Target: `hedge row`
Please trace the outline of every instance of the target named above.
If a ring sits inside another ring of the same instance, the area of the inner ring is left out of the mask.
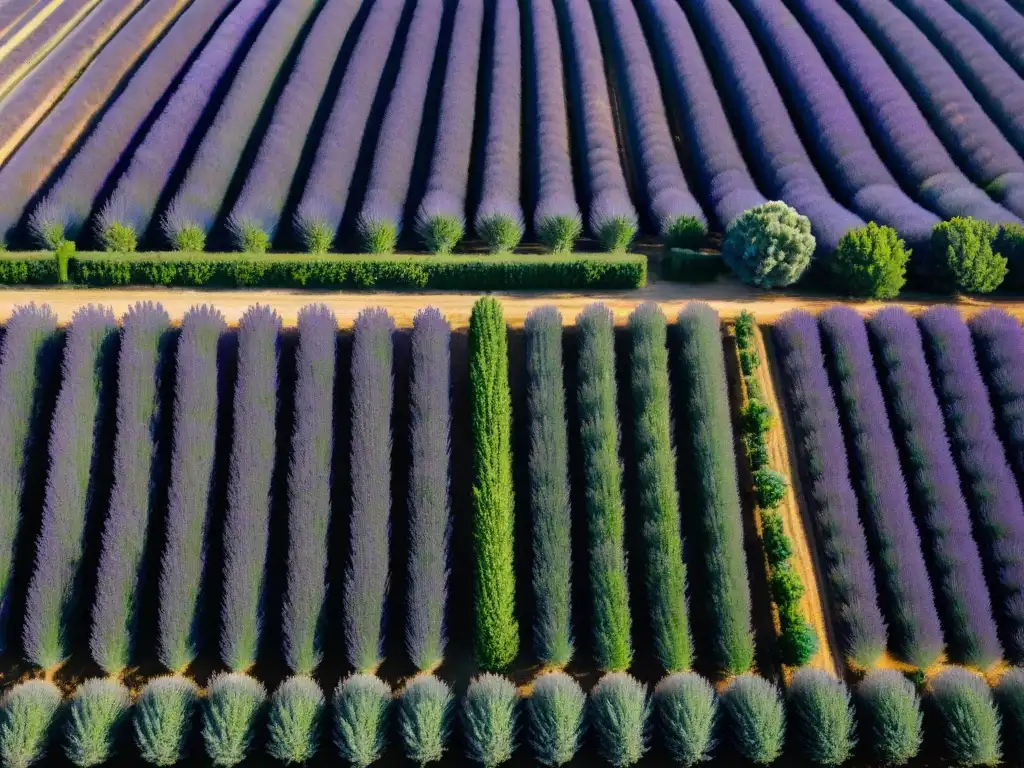
[[[520,289],[639,288],[646,284],[647,268],[646,257],[636,255],[418,256],[272,255],[264,256],[225,254],[144,254],[124,256],[101,253],[77,253],[68,258],[68,280],[74,284],[97,286],[140,285],[201,286],[232,288],[249,287],[422,290],[426,289],[477,290]],[[0,254],[0,284],[54,284],[60,282],[57,259],[48,253],[19,254]]]

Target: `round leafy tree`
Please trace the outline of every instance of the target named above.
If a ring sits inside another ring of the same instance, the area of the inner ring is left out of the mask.
[[[966,217],[956,217],[935,226],[932,235],[932,249],[945,278],[954,290],[965,293],[990,293],[1001,285],[1007,274],[1007,259],[993,250],[993,244],[999,232],[998,227],[991,223]]]
[[[893,228],[870,222],[865,226],[848,232],[842,237],[830,262],[830,267],[838,288],[849,295],[881,299],[892,299],[898,295],[905,282],[906,267],[911,253]]]
[[[745,282],[764,289],[791,285],[798,280],[808,266],[815,247],[815,239],[811,232],[809,220],[784,203],[773,201],[752,208],[734,220],[727,230],[723,250],[723,261]]]

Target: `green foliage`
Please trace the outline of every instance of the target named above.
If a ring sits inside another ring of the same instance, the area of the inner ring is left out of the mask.
[[[782,752],[785,736],[785,712],[777,687],[756,675],[746,674],[735,678],[720,698],[728,734],[727,739],[742,756],[754,763],[764,765],[772,763]]]
[[[18,684],[8,690],[0,701],[0,763],[9,768],[27,768],[45,757],[55,718],[61,703],[61,691],[52,683],[40,680],[29,680]]]
[[[273,757],[286,764],[300,764],[312,759],[319,746],[322,716],[325,704],[325,698],[318,684],[308,677],[296,676],[284,681],[274,693],[269,704],[267,720],[267,752]]]
[[[189,224],[182,227],[175,232],[171,240],[170,245],[174,251],[186,253],[199,253],[205,251],[206,239],[206,233],[198,226],[193,224]]]
[[[656,722],[664,744],[673,761],[684,768],[689,768],[710,759],[719,742],[716,733],[718,717],[718,703],[714,689],[705,679],[693,673],[676,673],[665,678],[659,683],[654,692],[654,710]]]
[[[647,723],[650,707],[645,686],[625,672],[614,672],[602,676],[591,692],[589,703],[589,723],[596,737],[598,753],[615,768],[635,765],[647,750]]]
[[[553,253],[572,253],[577,240],[582,233],[583,229],[582,218],[578,215],[571,216],[560,215],[556,216],[546,216],[536,224],[538,240]]]
[[[334,741],[342,759],[359,768],[364,768],[377,760],[383,753],[386,746],[392,694],[388,685],[377,677],[367,674],[355,674],[340,682],[335,691],[333,698]]]
[[[566,256],[509,255],[505,256],[404,256],[328,255],[314,257],[301,255],[185,254],[143,254],[127,257],[101,253],[75,256],[70,261],[70,279],[75,283],[94,286],[135,285],[202,286],[232,288],[255,287],[337,289],[440,290],[481,290],[613,288],[640,288],[646,283],[646,258],[641,256],[570,255]],[[57,275],[51,258],[47,269],[36,268],[36,258],[20,255],[0,258],[0,283],[55,282]]]
[[[845,685],[823,670],[806,668],[797,671],[791,679],[787,693],[787,699],[789,719],[797,747],[808,760],[816,765],[833,766],[842,764],[852,755],[855,742],[854,732],[855,726],[853,705]]]
[[[403,744],[406,757],[413,762],[422,765],[441,760],[451,734],[455,703],[451,689],[447,684],[432,675],[416,677],[408,683],[398,702],[398,731]]]
[[[995,765],[1000,762],[1002,755],[1000,732],[1000,720],[990,689],[981,677],[963,668],[953,667],[938,674],[930,683],[927,700],[932,721],[930,731],[941,739],[946,757],[956,764],[964,766]]]
[[[396,247],[399,233],[396,223],[388,219],[381,219],[361,217],[358,223],[358,228],[364,251],[374,254],[392,254]]]
[[[511,400],[508,379],[508,350],[506,329],[501,304],[493,298],[480,298],[473,307],[469,327],[470,391],[474,460],[474,531],[476,572],[475,591],[476,624],[475,649],[477,662],[485,669],[501,669],[513,661],[519,651],[518,625],[515,614],[514,525],[514,502],[512,477]]]
[[[526,705],[529,721],[529,740],[536,761],[545,766],[561,766],[572,760],[580,747],[585,725],[584,720],[586,697],[580,686],[574,679],[562,672],[550,672],[537,679],[532,686],[532,691]]]
[[[131,702],[130,691],[116,680],[93,678],[80,685],[70,700],[64,720],[64,750],[68,759],[80,768],[98,765],[107,761],[118,751],[122,727],[127,718]]]
[[[764,511],[761,516],[762,532],[762,540],[768,562],[771,567],[778,567],[791,557],[793,552],[791,542],[784,532],[782,516],[777,513],[769,511]]]
[[[993,246],[993,250],[1006,258],[1008,271],[1004,286],[1019,291],[1024,285],[1024,226],[1010,223],[1002,225]]]
[[[756,387],[756,380],[752,377],[754,372],[759,365],[760,361],[757,350],[752,348],[741,348],[739,354],[742,375],[751,379],[745,382],[750,390]],[[755,397],[754,392],[749,395]]]
[[[488,673],[473,680],[467,689],[461,711],[461,718],[467,758],[488,768],[493,768],[510,759],[515,748],[518,716],[518,695],[514,684],[504,677]]]
[[[932,249],[945,279],[953,290],[965,293],[990,293],[1001,285],[1007,273],[1007,259],[992,249],[999,231],[997,226],[988,222],[967,217],[956,217],[936,225],[932,234]]]
[[[725,265],[720,253],[706,253],[680,248],[672,248],[663,255],[661,261],[661,272],[664,279],[677,282],[698,283],[710,281],[726,271]]]
[[[739,349],[753,349],[756,325],[755,319],[752,313],[743,309],[734,322],[734,331],[736,338]]]
[[[595,234],[596,238],[604,251],[611,253],[625,252],[630,247],[637,233],[636,223],[629,216],[617,216],[604,219]]]
[[[328,253],[332,248],[336,232],[323,221],[304,219],[298,233],[308,253],[320,255]]]
[[[519,244],[523,235],[523,226],[521,222],[511,215],[505,214],[494,214],[487,217],[477,225],[477,232],[487,245],[492,253],[507,253],[513,251]]]
[[[799,279],[808,266],[816,245],[809,220],[784,203],[771,201],[751,209],[735,219],[728,227],[723,245],[723,260],[742,281],[757,287],[769,289],[791,285]]]
[[[1015,754],[1024,754],[1024,670],[1018,667],[1009,670],[1002,675],[994,689],[995,698],[1001,717],[1005,744],[1013,749]]]
[[[656,305],[649,303],[635,309],[629,318],[631,387],[634,415],[634,452],[643,523],[642,528],[647,561],[644,570],[654,647],[659,661],[667,672],[687,670],[691,662],[691,640],[686,601],[686,572],[682,557],[678,494],[675,474],[676,460],[671,431],[666,319]]]
[[[818,638],[813,628],[809,623],[800,613],[798,605],[794,605],[784,610],[780,610],[780,621],[781,629],[778,642],[783,663],[792,666],[801,666],[808,663],[818,652]]]
[[[868,673],[855,690],[861,741],[880,762],[886,765],[904,765],[918,755],[923,739],[923,719],[920,700],[913,684],[896,670],[876,670]]]
[[[763,435],[770,431],[773,421],[773,417],[768,405],[758,400],[750,399],[742,411],[741,416],[741,427],[745,432]]]
[[[666,248],[675,249],[690,249],[699,247],[707,234],[707,228],[705,224],[695,217],[689,216],[679,216],[669,221],[664,223],[661,237]]]
[[[202,721],[202,735],[207,754],[214,766],[235,766],[246,758],[255,736],[266,698],[266,691],[263,685],[251,677],[241,673],[221,673],[213,677],[208,687],[207,699],[204,703]]]
[[[464,222],[459,216],[438,214],[431,217],[418,227],[419,233],[427,249],[431,253],[439,255],[449,255],[462,239],[464,235]]]
[[[896,298],[905,283],[906,267],[911,254],[893,228],[869,222],[866,226],[847,232],[841,239],[829,263],[837,289],[849,295],[883,300]]]
[[[40,230],[36,231],[37,239],[42,246],[48,250],[52,251],[56,251],[63,243],[67,242],[65,235],[65,228],[63,223],[54,222],[46,225]]]
[[[59,280],[59,273],[57,260],[53,254],[40,252],[30,253],[14,253],[0,252],[0,284],[7,285],[36,284],[56,284]]]
[[[753,476],[756,492],[756,504],[763,510],[769,510],[776,509],[785,498],[789,483],[786,477],[773,469],[763,467],[754,472]]]
[[[240,226],[235,234],[236,241],[238,249],[245,253],[264,254],[271,248],[271,241],[269,236],[263,229],[256,225],[247,223]]]
[[[59,283],[66,284],[70,281],[69,270],[70,260],[77,250],[74,241],[62,241],[56,248],[55,253],[55,257],[57,265],[57,278]]]
[[[805,588],[799,576],[788,561],[772,569],[770,582],[773,598],[780,607],[792,605],[798,602],[805,593]]]
[[[117,222],[104,228],[98,237],[105,251],[120,254],[134,253],[137,248],[137,234],[132,226]]]
[[[754,471],[767,467],[769,463],[769,458],[767,442],[763,433],[757,432],[744,434],[743,439],[744,444],[748,457],[750,468]]]
[[[195,683],[185,677],[174,675],[154,678],[146,684],[134,709],[133,722],[136,744],[143,761],[159,766],[172,766],[185,757],[193,723],[198,697],[198,689]]]
[[[612,312],[606,307],[597,303],[585,309],[576,319],[579,332],[578,379],[579,440],[582,454],[589,548],[589,577],[592,600],[593,649],[598,668],[607,671],[627,670],[632,661],[631,624],[624,539],[625,513],[622,497],[622,469],[619,458],[619,422],[616,401],[615,359]]]

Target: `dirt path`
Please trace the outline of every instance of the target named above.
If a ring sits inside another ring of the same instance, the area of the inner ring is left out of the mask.
[[[837,636],[824,591],[824,571],[816,548],[811,545],[812,530],[808,511],[805,507],[799,472],[795,471],[797,460],[791,438],[793,429],[787,412],[778,396],[781,391],[781,383],[778,378],[778,367],[771,344],[759,327],[755,337],[762,364],[757,369],[757,378],[771,411],[778,415],[768,436],[769,465],[791,480],[785,499],[779,508],[785,532],[790,539],[793,547],[792,563],[807,589],[801,602],[803,610],[818,638],[819,650],[809,666],[821,668],[837,676],[842,674],[844,666],[837,642]]]
[[[369,306],[385,306],[400,325],[409,326],[417,309],[432,305],[441,309],[455,326],[467,326],[472,305],[481,293],[386,293],[286,290],[282,289],[212,290],[138,287],[100,288],[17,287],[0,289],[0,321],[5,320],[16,306],[32,302],[50,304],[65,323],[77,308],[90,304],[110,305],[118,316],[137,300],[160,301],[174,319],[180,319],[191,306],[206,303],[218,307],[230,322],[236,322],[248,306],[258,303],[270,305],[280,312],[286,324],[294,324],[298,310],[309,303],[325,303],[335,311],[342,326],[350,325],[360,310]],[[550,292],[510,292],[493,294],[502,300],[508,323],[519,327],[530,309],[547,304],[556,304],[570,324],[585,306],[599,300],[611,307],[620,323],[639,302],[656,301],[671,319],[690,301],[706,301],[726,320],[734,319],[743,309],[753,312],[760,323],[770,322],[789,309],[800,308],[815,312],[842,302],[833,298],[790,293],[768,293],[747,287],[729,278],[707,284],[693,285],[656,281],[637,291]],[[968,314],[996,305],[1024,319],[1024,303],[1018,299],[998,300],[987,301],[961,300],[955,304]],[[947,300],[911,297],[904,301],[892,302],[915,312]],[[870,313],[885,305],[875,302],[844,302],[861,312]]]

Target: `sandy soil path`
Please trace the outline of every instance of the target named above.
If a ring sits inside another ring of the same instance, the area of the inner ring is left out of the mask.
[[[75,310],[90,303],[110,306],[118,316],[137,300],[160,301],[174,319],[180,319],[192,305],[207,303],[218,307],[230,322],[236,322],[248,306],[258,303],[274,306],[287,324],[294,324],[299,308],[322,301],[335,311],[342,326],[349,326],[361,309],[370,306],[385,306],[400,325],[410,325],[417,309],[432,305],[441,309],[455,326],[467,326],[472,303],[482,294],[449,292],[421,293],[389,293],[282,290],[213,290],[135,287],[120,288],[32,287],[0,288],[0,321],[5,320],[16,306],[31,302],[46,303],[53,307],[62,322],[68,321]],[[794,293],[767,293],[744,286],[733,280],[723,279],[702,286],[656,281],[637,291],[552,292],[513,292],[492,294],[503,300],[507,322],[518,327],[532,308],[555,303],[569,323],[588,304],[599,300],[610,306],[621,323],[640,302],[656,301],[671,319],[690,301],[707,301],[728,321],[745,309],[755,313],[759,322],[769,323],[784,312],[797,307],[816,312],[840,302],[834,298]],[[955,303],[967,314],[997,305],[1024,319],[1024,303],[1018,299],[989,301],[961,300]],[[915,311],[950,300],[911,297],[895,303]],[[877,302],[843,302],[866,314],[884,305]]]

